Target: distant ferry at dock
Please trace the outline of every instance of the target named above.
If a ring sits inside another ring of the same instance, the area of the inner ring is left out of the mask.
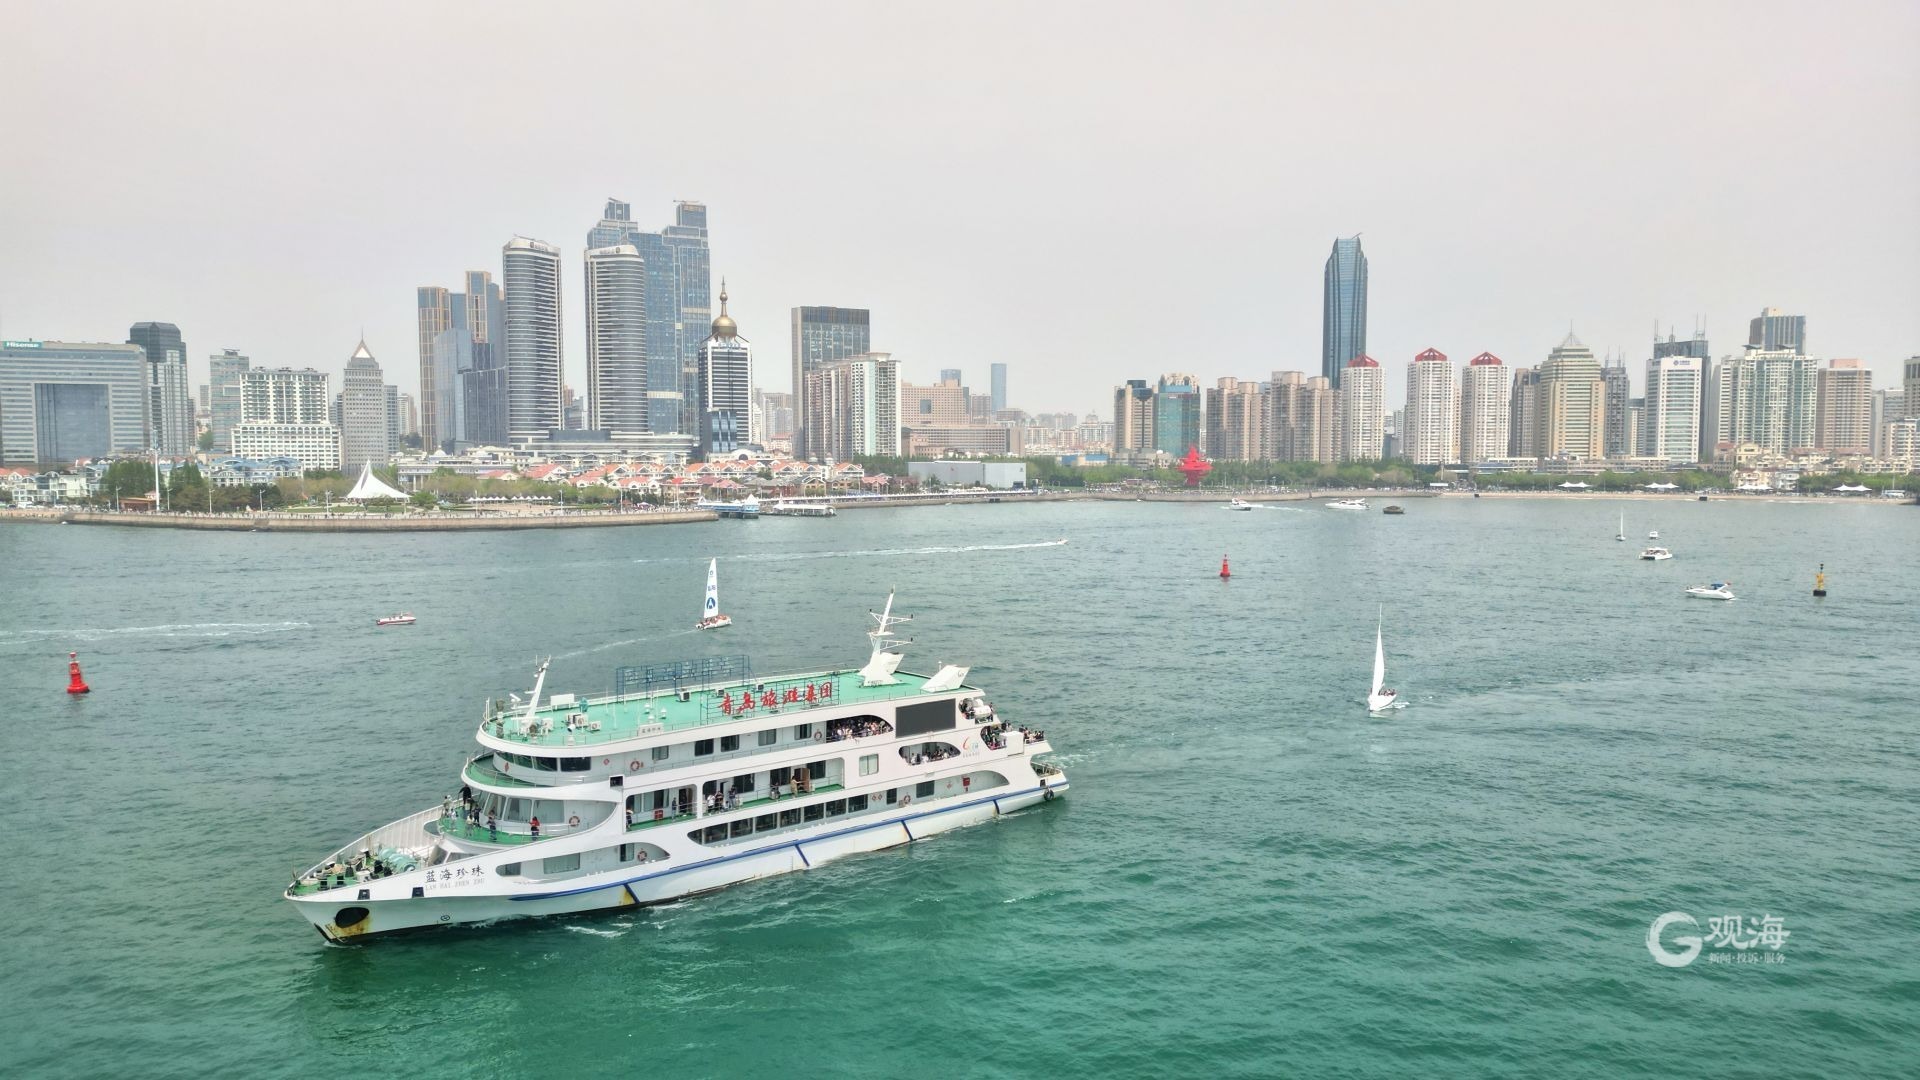
[[[610,695],[583,699],[564,693],[542,698],[548,665],[540,664],[530,698],[488,702],[476,739],[481,749],[460,771],[460,794],[362,835],[298,874],[282,894],[330,942],[417,928],[653,904],[921,839],[1052,800],[1070,789],[1065,773],[1039,758],[1053,749],[1044,734],[1001,719],[963,667],[944,665],[930,677],[901,672],[891,597],[868,634],[872,649],[864,667],[761,678],[743,655],[619,669]]]
[[[760,510],[761,516],[831,517],[837,515],[834,507],[828,503],[810,502],[796,502],[783,500]]]
[[[740,501],[700,500],[695,505],[696,509],[713,512],[723,518],[753,519],[761,514],[761,508],[757,499],[750,496]]]

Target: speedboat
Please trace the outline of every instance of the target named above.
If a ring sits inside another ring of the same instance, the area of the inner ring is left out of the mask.
[[[416,617],[409,613],[402,613],[376,619],[375,626],[411,625],[416,622]]]
[[[1250,503],[1238,498],[1232,498],[1226,509],[1237,511],[1251,511],[1255,508],[1254,504]]]
[[[1405,512],[1403,508],[1398,505],[1387,505],[1382,512],[1386,515],[1403,515]]]
[[[696,623],[695,630],[706,630],[732,626],[731,617],[719,611],[717,596],[717,559],[711,559],[701,619]]]
[[[1348,499],[1337,499],[1329,501],[1326,505],[1326,509],[1356,511],[1365,511],[1370,508],[1364,499],[1350,498]]]
[[[1731,591],[1730,582],[1715,582],[1709,585],[1697,585],[1684,590],[1686,595],[1701,598],[1720,600],[1734,600],[1737,596]]]
[[[1654,561],[1664,561],[1674,558],[1673,553],[1667,548],[1655,546],[1644,549],[1640,555],[1641,560]]]
[[[1659,540],[1660,535],[1657,529],[1649,530],[1648,539],[1653,540]]]

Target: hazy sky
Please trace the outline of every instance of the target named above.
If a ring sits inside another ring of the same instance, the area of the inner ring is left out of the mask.
[[[1638,388],[1655,320],[1689,331],[1703,317],[1716,355],[1738,350],[1749,318],[1768,304],[1808,316],[1812,353],[1865,359],[1887,387],[1920,340],[1920,3],[985,4],[644,3],[106,4],[2,0],[8,39],[0,69],[0,336],[119,341],[138,319],[181,326],[200,383],[207,353],[236,346],[259,363],[341,369],[360,333],[403,390],[417,387],[414,287],[498,267],[501,244],[517,232],[563,247],[568,382],[585,383],[580,251],[606,197],[626,198],[645,227],[667,224],[676,197],[709,203],[715,273],[725,274],[763,386],[787,386],[787,309],[804,303],[871,307],[875,347],[895,353],[914,382],[957,366],[983,391],[988,363],[1009,363],[1012,405],[1110,414],[1113,383],[1178,370],[1212,380],[1319,368],[1322,266],[1333,237],[1361,232],[1371,263],[1369,346],[1399,399],[1407,359],[1431,344],[1460,362],[1486,349],[1517,365],[1535,363],[1573,327],[1596,352],[1624,349]]]

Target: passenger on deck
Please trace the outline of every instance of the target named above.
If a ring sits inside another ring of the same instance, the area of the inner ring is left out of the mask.
[[[538,816],[530,818],[529,827],[531,837],[538,839],[540,833],[540,824]]]
[[[486,825],[489,835],[491,841],[497,841],[497,824],[496,819],[493,813],[489,812],[487,816]]]

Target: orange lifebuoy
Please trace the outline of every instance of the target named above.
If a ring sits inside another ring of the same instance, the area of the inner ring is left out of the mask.
[[[577,814],[571,816],[569,819],[569,827],[578,827],[581,820]]]
[[[637,760],[632,760],[629,764],[629,772],[638,772],[643,766],[641,762]]]

